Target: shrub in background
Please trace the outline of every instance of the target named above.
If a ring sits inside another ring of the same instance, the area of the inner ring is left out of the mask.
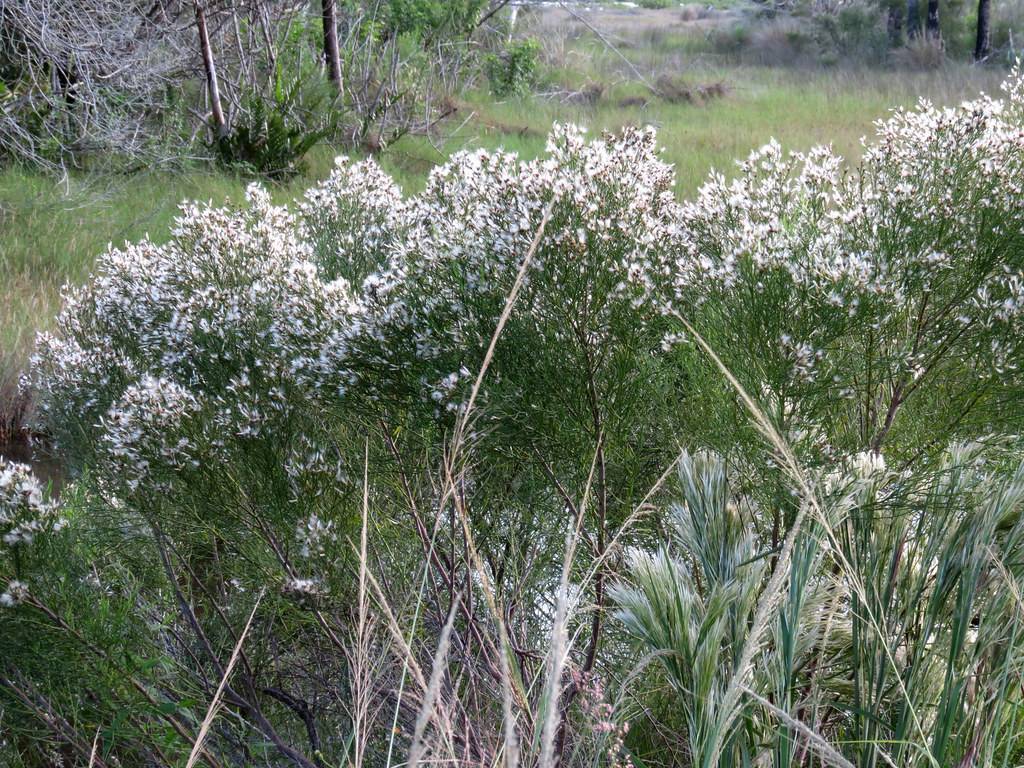
[[[1000,7],[991,20],[991,27],[993,60],[1001,60],[1012,67],[1019,55],[1019,51],[1021,46],[1020,31],[1024,26],[1024,4],[1017,2]]]
[[[227,168],[275,181],[281,181],[304,171],[304,156],[320,141],[335,132],[339,117],[324,86],[307,78],[297,78],[289,83],[284,82],[279,72],[270,95],[255,93],[250,96],[245,112],[237,117],[228,134],[214,139],[213,147],[221,164]]]
[[[433,39],[443,34],[462,36],[471,34],[481,13],[487,6],[485,0],[388,0],[386,7],[389,27],[398,34],[413,33],[428,39]]]
[[[889,41],[885,26],[884,10],[871,5],[850,5],[842,8],[835,14],[819,14],[813,17],[818,27],[822,49],[841,58],[845,58],[868,64],[883,64],[889,51]]]
[[[721,28],[716,27],[709,32],[709,39],[714,50],[726,54],[735,55],[742,51],[751,41],[752,33],[749,25],[743,22],[738,22]]]
[[[795,17],[777,17],[765,21],[748,34],[748,40],[739,44],[738,53],[743,60],[766,66],[791,66],[814,61],[820,53],[820,42],[816,39],[815,30],[806,20]]]
[[[924,70],[931,70],[939,68],[946,62],[947,58],[945,46],[941,40],[932,39],[922,35],[908,41],[904,46],[893,51],[892,55],[894,60],[898,65],[909,69]]]
[[[535,79],[539,53],[539,44],[532,38],[510,42],[502,52],[489,54],[484,61],[484,69],[492,91],[499,98],[524,94],[533,84]]]

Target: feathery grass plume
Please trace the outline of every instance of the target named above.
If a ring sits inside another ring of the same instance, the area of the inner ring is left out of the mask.
[[[619,615],[629,630],[660,657],[686,715],[687,735],[695,765],[740,765],[781,727],[788,736],[775,742],[773,765],[790,765],[810,748],[832,764],[929,766],[960,763],[965,757],[990,766],[1011,755],[1012,744],[993,735],[1016,721],[1017,696],[1009,685],[1020,662],[1019,612],[1020,574],[1010,575],[991,548],[1017,550],[1024,496],[1024,464],[1010,471],[992,464],[977,446],[953,446],[938,466],[919,472],[890,473],[878,460],[859,460],[827,479],[841,517],[832,519],[837,538],[829,540],[823,527],[805,530],[794,549],[793,569],[787,569],[788,599],[768,603],[763,596],[772,586],[755,559],[742,560],[739,569],[729,566],[750,551],[721,546],[729,521],[728,503],[706,504],[720,496],[719,474],[688,457],[681,472],[684,504],[673,509],[673,550],[634,554],[629,581],[613,587]],[[776,640],[758,645],[759,672],[740,684],[745,694],[734,711],[725,692],[743,668],[735,663],[759,626],[753,615],[767,603]],[[718,577],[724,572],[733,595],[716,603]],[[725,540],[739,546],[747,531],[740,525]],[[692,509],[713,511],[718,523],[693,524],[709,519]],[[815,660],[825,658],[831,671],[815,670]],[[840,632],[823,629],[839,615]],[[754,716],[759,707],[772,716],[765,721]],[[1008,590],[997,583],[1006,577],[1014,584]],[[721,726],[731,722],[743,723],[738,731]],[[740,610],[739,617],[727,620],[728,610]],[[813,711],[816,724],[800,720]]]
[[[733,676],[746,673],[739,664],[763,580],[763,564],[754,560],[753,538],[749,526],[729,496],[723,461],[707,453],[694,455],[684,454],[678,465],[684,502],[672,508],[670,516],[674,544],[680,554],[695,562],[691,567],[664,548],[653,555],[634,551],[629,560],[630,585],[619,584],[612,588],[618,618],[653,650],[667,654],[660,658],[680,696],[691,754],[695,765],[717,766],[719,743],[726,744],[726,765],[733,757],[732,723],[737,719],[723,709]]]

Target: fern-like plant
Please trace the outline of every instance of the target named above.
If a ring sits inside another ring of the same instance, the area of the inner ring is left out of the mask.
[[[223,166],[275,181],[283,180],[302,172],[305,166],[303,158],[314,146],[333,132],[337,124],[336,114],[327,102],[326,94],[321,90],[311,89],[304,78],[297,78],[286,84],[279,75],[269,99],[264,94],[254,93],[249,97],[245,113],[236,123],[230,133],[215,140],[214,147],[218,159]],[[303,91],[312,91],[306,104],[300,104]]]

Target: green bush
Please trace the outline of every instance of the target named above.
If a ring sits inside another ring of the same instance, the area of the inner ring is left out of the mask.
[[[888,53],[889,42],[884,22],[884,13],[876,7],[868,5],[851,5],[842,7],[836,14],[820,14],[815,17],[823,50],[834,54],[838,57],[871,64],[883,63]]]
[[[441,34],[462,37],[472,32],[480,15],[487,6],[486,0],[387,0],[386,7],[389,28],[400,34],[412,34],[428,39],[432,39]]]
[[[484,67],[492,92],[499,98],[523,94],[531,88],[535,81],[539,55],[539,44],[535,40],[527,39],[509,43],[501,53],[488,54],[484,62]]]
[[[753,35],[748,24],[740,22],[724,27],[716,27],[708,35],[714,50],[721,53],[734,55],[743,51],[751,42]]]
[[[279,182],[304,171],[303,158],[317,143],[334,132],[338,117],[331,104],[326,89],[321,87],[310,99],[309,81],[299,77],[286,85],[279,75],[270,98],[260,93],[251,94],[245,111],[237,117],[229,133],[214,140],[213,148],[220,163],[225,167]]]

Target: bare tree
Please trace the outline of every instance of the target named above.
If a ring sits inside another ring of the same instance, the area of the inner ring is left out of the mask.
[[[228,134],[228,126],[222,107],[217,72],[208,30],[205,11],[203,4],[200,0],[193,0],[197,27],[213,120],[219,138]]]
[[[979,0],[978,4],[977,19],[976,42],[974,53],[974,57],[975,61],[983,61],[988,58],[991,52],[991,33],[990,29],[991,17],[991,0]]]
[[[323,43],[325,63],[329,80],[335,85],[339,94],[343,93],[343,80],[337,31],[337,23],[336,4],[335,0],[322,0],[322,17],[324,41]]]
[[[177,4],[137,0],[0,0],[0,64],[4,69],[8,96],[0,107],[0,152],[40,165],[57,168],[83,152],[112,150],[130,158],[144,152],[147,134],[142,125],[166,107],[169,90],[188,76],[188,37],[192,34],[189,21]]]

